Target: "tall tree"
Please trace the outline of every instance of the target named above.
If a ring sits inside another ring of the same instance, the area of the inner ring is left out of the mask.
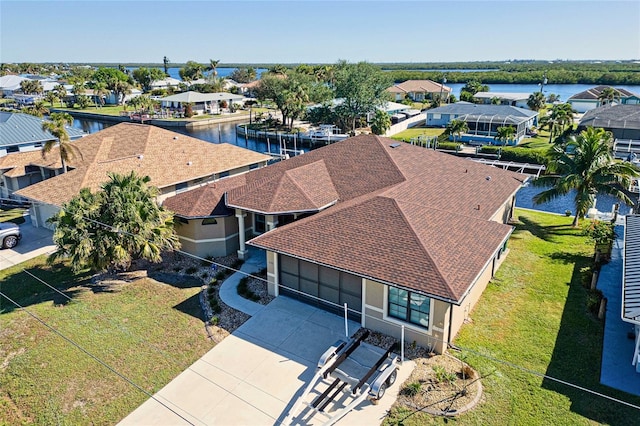
[[[150,177],[141,177],[132,172],[125,175],[109,174],[109,180],[101,186],[101,190],[94,193],[85,187],[80,194],[64,205],[60,211],[48,221],[55,229],[53,239],[59,250],[49,257],[50,263],[62,258],[69,258],[75,271],[88,267],[95,271],[114,270],[127,270],[134,259],[144,259],[154,262],[161,262],[161,251],[178,249],[180,244],[173,226],[173,214],[158,205],[155,198],[159,195],[159,189],[149,185]]]
[[[209,66],[207,67],[207,71],[211,71],[211,75],[216,78],[218,74],[217,71],[218,64],[220,63],[220,60],[215,60],[209,59]]]
[[[168,69],[168,64],[170,63],[170,59],[165,56],[164,56],[163,60],[164,72],[166,76],[169,76]]]
[[[59,84],[54,87],[54,90],[58,98],[61,102],[63,102],[67,95],[67,91],[63,84]]]
[[[73,118],[67,113],[52,113],[50,117],[51,121],[44,121],[42,124],[42,129],[52,134],[52,136],[57,140],[50,140],[45,143],[42,150],[42,157],[45,158],[46,156],[53,148],[57,144],[59,148],[59,152],[63,173],[67,173],[67,162],[77,154],[82,155],[80,151],[76,146],[71,144],[69,135],[65,127],[73,125]]]
[[[555,145],[552,150],[552,160],[549,164],[550,174],[538,178],[533,184],[540,186],[552,184],[551,188],[536,195],[533,199],[534,203],[538,204],[546,202],[575,190],[575,217],[573,221],[573,226],[577,226],[580,220],[593,205],[595,197],[599,192],[611,195],[630,205],[634,204],[624,191],[630,184],[633,178],[640,175],[639,171],[632,163],[616,160],[611,153],[612,134],[603,129],[590,127],[580,133],[578,137],[572,136],[566,149]]]
[[[469,130],[468,124],[462,120],[455,119],[447,123],[445,130],[446,135],[452,136],[454,142],[464,133]]]
[[[494,139],[501,142],[504,147],[509,141],[513,139],[516,133],[515,127],[511,126],[502,126],[497,128],[497,133]]]
[[[107,84],[103,82],[98,82],[94,84],[94,90],[93,88],[95,98],[96,100],[96,107],[100,106],[100,107],[104,106],[106,96],[108,96],[110,92],[109,91],[107,87]]]
[[[540,92],[533,92],[529,97],[527,101],[527,105],[530,109],[534,111],[538,111],[544,107],[545,106],[545,102],[546,100],[544,95]]]
[[[55,102],[58,100],[58,97],[55,91],[53,90],[46,92],[44,99],[45,99],[45,101],[49,102],[51,107],[53,107]]]
[[[480,82],[476,80],[470,80],[461,88],[460,99],[467,102],[475,102],[474,95],[479,92],[489,92],[489,85],[484,85]]]
[[[357,119],[375,111],[377,107],[384,106],[390,97],[386,91],[391,84],[391,78],[375,65],[365,62],[350,64],[345,61],[340,61],[335,68],[335,95],[343,101],[336,109],[336,113],[347,123],[349,123],[351,132],[355,131]]]
[[[132,75],[134,80],[138,82],[142,86],[143,91],[147,92],[151,90],[151,86],[154,81],[161,80],[165,78],[165,74],[158,68],[152,68],[140,67],[133,71]]]
[[[203,65],[194,61],[188,61],[184,67],[179,70],[179,74],[182,80],[183,80],[187,83],[198,79],[203,78],[203,73],[204,69]]]
[[[387,112],[379,109],[376,109],[375,115],[371,124],[371,129],[374,134],[379,135],[384,135],[391,126],[391,118]]]
[[[49,109],[45,107],[44,101],[38,100],[33,103],[32,105],[22,108],[21,112],[31,115],[35,116],[40,118],[49,113]]]

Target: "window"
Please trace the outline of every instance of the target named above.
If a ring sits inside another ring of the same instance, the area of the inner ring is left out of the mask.
[[[264,233],[266,230],[266,225],[265,216],[260,214],[255,214],[255,221],[254,232],[257,233]]]
[[[187,182],[183,182],[175,185],[175,188],[176,192],[180,192],[184,191],[188,188],[188,184]]]
[[[257,169],[259,166],[259,164],[255,163],[256,164],[251,164],[249,167],[250,170]]]
[[[188,224],[189,223],[188,219],[187,219],[183,217],[178,216],[174,216],[174,221],[176,221],[178,223]]]
[[[433,119],[440,120],[441,118],[441,114],[437,113],[432,113],[434,114],[431,114]]]
[[[202,225],[213,225],[217,224],[217,220],[214,218],[206,218],[202,220]]]
[[[12,153],[19,152],[19,147],[17,146],[10,146],[6,148],[7,153]]]
[[[393,287],[389,287],[388,298],[388,315],[392,317],[428,328],[429,324],[430,300],[427,296],[422,295],[405,290]]]
[[[219,178],[224,178],[229,176],[230,175],[229,171],[227,171],[219,173]]]

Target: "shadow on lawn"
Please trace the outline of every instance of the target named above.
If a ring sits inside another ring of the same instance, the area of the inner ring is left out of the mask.
[[[603,323],[587,311],[587,289],[581,285],[581,268],[588,266],[592,260],[586,256],[566,255],[562,256],[558,254],[559,259],[575,262],[567,298],[562,315],[561,323],[552,355],[546,374],[557,379],[563,380],[640,406],[640,398],[630,396],[626,393],[615,391],[599,383],[604,327]],[[597,422],[614,425],[623,425],[638,424],[638,411],[623,405],[546,378],[542,382],[542,387],[564,395],[571,400],[571,410],[582,416]]]
[[[42,266],[26,269],[32,276],[21,270],[3,279],[0,283],[0,291],[24,308],[41,303],[49,301],[56,305],[65,305],[82,292],[81,286],[89,286],[91,273],[85,271],[75,276],[69,267],[57,264],[52,266]],[[5,314],[13,311],[18,307],[10,301],[4,297],[0,296],[0,314]],[[47,284],[68,296],[67,298],[51,288]]]
[[[537,222],[532,220],[529,218],[522,215],[518,217],[518,222],[513,234],[517,237],[520,232],[527,231],[529,232],[534,236],[548,242],[554,242],[554,236],[559,236],[576,235],[575,228],[572,227],[570,221],[565,225],[544,226]]]
[[[181,312],[203,321],[204,321],[204,316],[200,305],[199,298],[200,293],[196,293],[196,294],[172,307]]]

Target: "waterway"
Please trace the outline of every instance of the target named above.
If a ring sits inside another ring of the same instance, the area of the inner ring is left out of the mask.
[[[237,68],[233,68],[221,67],[216,69],[218,76],[222,78],[230,76]],[[179,73],[180,67],[168,67],[167,71],[170,77],[181,80]],[[265,68],[256,68],[256,72],[258,79],[264,71],[268,70]],[[136,67],[126,67],[127,70],[132,71],[138,68]],[[205,75],[207,75],[211,72],[205,72]],[[159,68],[163,69],[162,67]]]
[[[229,143],[263,153],[277,151],[278,141],[274,140],[269,143],[237,135],[235,125],[238,123],[223,123],[205,127],[197,127],[192,129],[182,128],[170,128],[170,130],[212,143]],[[546,203],[538,205],[533,204],[533,196],[545,189],[529,185],[519,191],[517,197],[517,206],[563,214],[566,210],[574,211],[573,192]],[[560,95],[560,99],[567,100],[570,96],[595,86],[584,84],[561,84],[557,85],[549,84],[544,87],[544,94],[554,93]],[[496,92],[521,93],[530,93],[540,90],[539,86],[532,84],[490,84],[490,90]],[[88,133],[95,133],[116,123],[101,122],[93,120],[74,119],[74,127],[81,129]],[[617,199],[607,195],[599,195],[597,201],[597,209],[603,212],[609,212],[614,204],[619,203]],[[640,86],[620,86],[632,92],[640,94]],[[451,84],[454,93],[458,96],[464,84]],[[621,203],[620,214],[627,214],[631,212],[631,208]],[[223,71],[234,70],[230,68]],[[222,74],[220,68],[218,74]]]

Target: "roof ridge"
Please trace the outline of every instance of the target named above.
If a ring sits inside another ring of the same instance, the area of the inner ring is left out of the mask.
[[[396,208],[410,233],[414,236],[425,256],[435,267],[435,272],[449,292],[452,299],[457,299],[456,293],[452,286],[444,276],[438,264],[430,254],[426,247],[425,243],[416,232],[410,221],[396,199],[388,197],[382,194],[380,194],[373,198],[379,197],[391,200]]]

